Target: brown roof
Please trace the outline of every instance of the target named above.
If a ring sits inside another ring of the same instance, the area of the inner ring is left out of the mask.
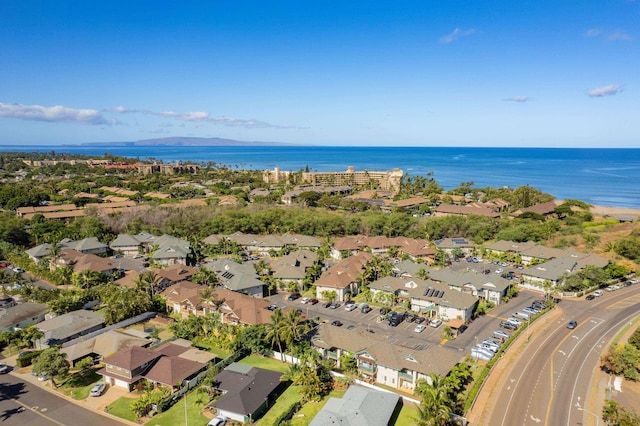
[[[532,206],[516,210],[510,216],[517,217],[527,212],[530,212],[542,215],[547,215],[553,213],[557,206],[557,203],[554,201],[549,201],[549,202],[537,204]]]
[[[322,274],[322,276],[315,282],[316,286],[332,288],[346,288],[352,283],[358,281],[358,275],[363,271],[366,264],[373,256],[371,253],[365,252],[361,252],[356,255],[351,256],[341,261]]]
[[[145,348],[134,346],[126,349],[104,359],[105,364],[111,365],[117,367],[130,371],[144,364],[153,360],[159,356],[158,352]]]
[[[144,377],[148,380],[163,384],[169,386],[173,386],[192,376],[207,366],[198,362],[172,356],[160,356],[148,372],[144,373]]]
[[[75,250],[70,249],[66,249],[61,251],[59,263],[72,267],[76,272],[88,271],[108,273],[115,269],[109,260],[92,254],[83,254]]]
[[[162,269],[153,269],[154,272],[159,276],[171,282],[177,282],[190,279],[194,275],[198,272],[198,269],[193,267],[179,264],[175,264]]]

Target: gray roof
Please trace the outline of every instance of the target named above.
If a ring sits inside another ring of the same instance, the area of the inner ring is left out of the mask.
[[[44,340],[57,339],[63,339],[94,327],[105,322],[103,313],[85,310],[77,310],[53,318],[42,322],[36,327],[45,333]]]
[[[34,247],[25,251],[30,256],[37,259],[45,257],[49,255],[52,247],[52,245],[48,243],[46,243]]]
[[[466,310],[476,304],[478,300],[475,296],[451,289],[447,284],[429,279],[425,280],[415,278],[407,279],[395,277],[384,277],[369,284],[369,289],[392,292],[399,296],[403,292],[415,299],[429,301],[437,305],[442,306]],[[425,295],[430,288],[439,292],[432,292],[432,296]]]
[[[306,269],[312,266],[318,257],[317,254],[309,250],[299,250],[275,260],[271,265],[274,277],[284,279],[303,279],[306,275]]]
[[[220,373],[215,378],[219,383],[218,388],[226,391],[224,395],[213,404],[215,408],[245,416],[253,414],[263,405],[265,401],[280,385],[280,379],[282,373],[255,367],[250,368],[248,371],[244,370],[240,371],[235,367],[227,368]]]
[[[184,240],[165,234],[159,237],[158,237],[153,240],[153,244],[157,245],[158,247],[173,246],[181,247],[188,252],[191,248],[190,243]]]
[[[574,254],[576,253],[567,256],[555,258],[541,264],[528,268],[523,271],[522,275],[529,276],[541,279],[554,281],[560,279],[563,274],[572,274],[582,269],[586,266],[590,265],[602,268],[608,264],[607,260],[600,256],[592,254]]]
[[[63,248],[73,249],[80,252],[104,248],[107,248],[108,246],[102,243],[95,237],[90,237],[78,241],[68,240],[63,240]]]
[[[397,406],[401,399],[399,395],[389,392],[384,392],[359,386],[351,385],[342,398],[330,398],[319,413],[316,415],[309,425],[312,426],[331,426],[335,425],[356,426],[385,426],[389,425],[392,417]]]
[[[486,274],[470,271],[457,272],[447,268],[439,270],[434,270],[430,271],[430,276],[435,280],[443,282],[452,287],[456,287],[473,286],[476,290],[485,289],[493,290],[503,292],[512,284],[509,281],[495,274]]]
[[[25,302],[14,306],[0,310],[0,330],[15,326],[25,320],[41,315],[49,311],[47,305],[29,302]]]
[[[140,246],[142,243],[134,236],[127,234],[119,234],[117,237],[110,245],[111,248],[125,247]]]
[[[258,279],[258,275],[253,266],[249,264],[240,264],[231,260],[221,258],[207,263],[202,266],[214,271],[219,279],[224,285],[227,288],[234,291],[240,291],[258,286],[264,285],[264,283]]]
[[[344,327],[334,327],[327,323],[319,325],[311,339],[311,344],[316,347],[327,349],[333,349],[338,348],[348,351],[353,354],[366,354],[373,358],[377,364],[399,371],[405,370],[418,372],[425,375],[436,373],[440,375],[446,375],[455,364],[464,356],[455,349],[440,345],[427,343],[420,345],[420,349],[411,348],[387,342],[385,336],[378,334],[372,334],[359,327],[351,330]]]
[[[154,251],[151,257],[154,259],[163,259],[182,258],[186,258],[190,252],[190,249],[182,246],[171,245],[169,246],[163,246]]]

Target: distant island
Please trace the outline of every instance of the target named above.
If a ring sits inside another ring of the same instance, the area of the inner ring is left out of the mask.
[[[164,138],[156,138],[124,142],[91,142],[79,144],[79,146],[296,146],[294,144],[275,142],[241,141],[229,139],[217,138],[183,137],[166,137]]]

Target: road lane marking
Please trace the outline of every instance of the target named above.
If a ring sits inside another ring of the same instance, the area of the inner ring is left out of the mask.
[[[67,426],[63,423],[59,422],[52,418],[42,413],[31,407],[30,407],[14,398],[11,398],[12,402],[13,401],[22,407],[37,415],[42,417],[50,421],[51,422],[60,426]]]

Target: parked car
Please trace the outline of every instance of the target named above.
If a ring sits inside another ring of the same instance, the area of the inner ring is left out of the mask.
[[[9,372],[10,368],[8,365],[4,364],[0,364],[0,374],[5,374]]]
[[[575,329],[577,326],[577,321],[575,320],[570,320],[567,325],[567,328],[570,329]]]
[[[325,308],[329,308],[332,304],[331,302],[326,302],[322,304],[322,307]]]
[[[512,314],[512,317],[521,319],[525,320],[529,320],[529,319],[531,315],[525,312],[519,311]]]
[[[226,424],[227,420],[228,419],[224,416],[217,416],[209,421],[207,424],[207,426],[223,426]]]
[[[310,300],[308,297],[304,297],[301,299],[301,303],[303,304],[307,304]]]
[[[333,326],[340,327],[344,324],[342,322],[338,320],[335,320],[331,322],[332,327]]]
[[[355,304],[349,304],[345,306],[345,310],[349,312],[353,311],[353,310],[357,309],[357,305]]]
[[[596,297],[595,295],[591,294],[586,296],[585,300],[590,301],[595,299]]]
[[[15,267],[12,269],[14,273],[21,273],[25,272],[22,268],[18,267]]]
[[[417,324],[414,330],[416,333],[420,333],[424,331],[426,328],[427,327],[423,324],[419,324],[418,326]]]
[[[603,295],[605,293],[601,290],[597,290],[592,294],[596,297],[599,297]]]
[[[336,309],[340,307],[341,305],[339,303],[335,302],[333,303],[331,303],[329,307],[331,309]]]
[[[501,326],[499,327],[505,328],[511,330],[517,330],[518,327],[514,324],[511,323],[507,321],[501,321],[499,325]]]
[[[273,311],[277,309],[277,305],[276,304],[272,304],[267,307],[268,310]]]
[[[421,323],[425,322],[425,318],[420,316],[417,316],[415,320],[415,323],[418,324],[423,324]]]
[[[0,268],[7,268],[9,265],[9,263],[5,261],[0,261]]]
[[[389,311],[388,309],[383,307],[382,309],[381,307],[379,313],[382,315],[386,315]]]
[[[101,396],[104,392],[106,388],[106,386],[105,382],[97,382],[90,391],[90,395],[93,397],[97,397]]]
[[[405,320],[410,323],[414,322],[416,318],[416,316],[411,314],[405,316]]]
[[[288,300],[291,301],[295,300],[301,297],[302,296],[298,293],[293,293],[288,296]]]
[[[434,319],[429,322],[429,326],[434,327],[432,328],[436,328],[438,327],[442,324],[442,320],[438,318],[437,318],[435,319]]]
[[[503,341],[508,339],[511,335],[508,333],[502,330],[495,330],[492,337],[495,338],[503,340]]]
[[[511,323],[519,327],[522,325],[522,322],[519,320],[513,317],[511,317],[506,320],[506,321]]]
[[[318,303],[318,299],[314,298],[310,299],[308,303],[312,305],[314,305]]]
[[[536,315],[540,313],[541,312],[532,307],[526,307],[522,309],[523,312],[532,315]]]

